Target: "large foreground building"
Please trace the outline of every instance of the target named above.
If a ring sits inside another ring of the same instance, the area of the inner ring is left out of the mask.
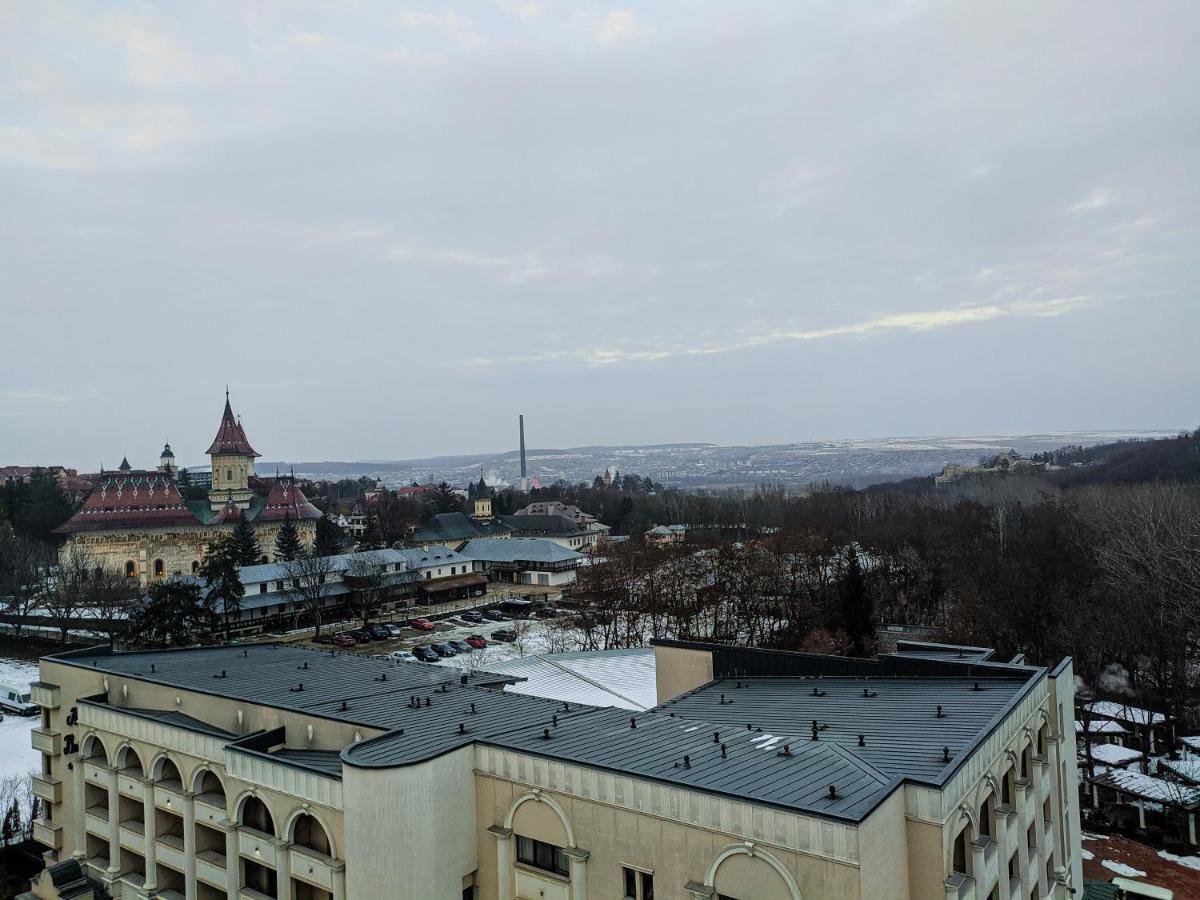
[[[272,562],[275,538],[286,520],[293,520],[302,542],[311,546],[320,514],[292,479],[258,480],[255,475],[254,461],[259,455],[249,443],[240,421],[234,416],[227,391],[224,410],[217,434],[207,452],[211,461],[211,485],[202,499],[186,499],[170,444],[164,447],[156,470],[134,470],[125,458],[116,472],[104,472],[79,511],[57,531],[70,536],[63,549],[64,555],[83,550],[95,565],[139,581],[141,588],[164,577],[196,573],[209,543],[228,533],[242,516],[252,524],[263,554],[261,562]]]
[[[943,900],[1065,900],[1082,889],[1070,660],[1052,669],[991,661],[989,651],[911,644],[875,661],[667,641],[655,644],[656,707],[641,712],[500,691],[513,677],[271,645],[117,654],[91,649],[44,658],[33,695],[44,715],[32,738],[45,760],[34,790],[48,804],[34,831],[54,863],[40,894],[86,896],[85,877],[117,898],[284,898],[288,900],[406,898],[710,900]]]

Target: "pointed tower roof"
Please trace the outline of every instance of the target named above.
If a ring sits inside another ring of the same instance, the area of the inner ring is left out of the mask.
[[[127,456],[123,456],[122,462],[119,466],[119,471],[125,472],[129,472],[131,470],[131,466],[128,461]]]
[[[223,454],[237,454],[255,457],[261,456],[249,444],[244,431],[240,423],[235,417],[232,411],[227,390],[226,402],[221,422],[217,434],[207,452],[208,455]]]

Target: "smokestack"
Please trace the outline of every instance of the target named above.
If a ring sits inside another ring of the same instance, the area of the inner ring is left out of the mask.
[[[520,471],[522,482],[527,478],[526,454],[523,414],[522,413],[519,417],[520,447]]]

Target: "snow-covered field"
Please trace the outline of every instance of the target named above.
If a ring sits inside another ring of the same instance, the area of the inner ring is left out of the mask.
[[[39,752],[32,750],[30,732],[39,722],[39,717],[20,717],[5,713],[4,721],[0,723],[0,779],[16,774],[24,774],[37,770],[40,764]],[[0,683],[23,687],[27,686],[29,682],[37,679],[38,671],[36,662],[0,658]]]

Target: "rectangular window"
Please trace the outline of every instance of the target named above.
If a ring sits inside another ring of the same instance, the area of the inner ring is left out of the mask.
[[[652,873],[634,869],[623,866],[624,900],[653,900],[654,896]]]
[[[260,594],[265,594],[267,591],[267,584],[265,583],[261,583],[260,586]]]
[[[518,862],[562,876],[569,877],[569,861],[562,848],[527,837],[517,836],[517,858]]]

